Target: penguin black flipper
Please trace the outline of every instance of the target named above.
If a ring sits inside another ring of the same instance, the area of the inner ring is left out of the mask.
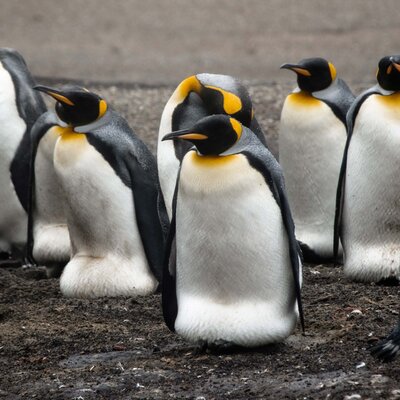
[[[385,362],[389,362],[394,360],[398,354],[400,349],[400,321],[387,338],[383,340],[376,345],[370,348],[369,350],[373,356]]]
[[[29,180],[27,200],[28,223],[27,230],[27,236],[26,259],[29,264],[33,265],[37,264],[33,256],[34,239],[33,234],[33,214],[35,198],[35,163],[36,155],[40,140],[51,127],[57,125],[59,122],[57,116],[52,112],[44,112],[37,120],[30,131],[31,143],[29,169],[28,167],[29,175]]]
[[[327,104],[331,109],[337,118],[342,121],[345,126],[346,124],[346,116],[355,99],[354,95],[346,83],[342,79],[338,78],[335,84],[330,86],[328,89],[313,93],[313,97],[317,98]]]
[[[176,244],[175,240],[176,230],[176,207],[180,173],[180,168],[179,170],[175,188],[172,207],[172,217],[171,221],[165,249],[164,266],[163,274],[162,295],[162,307],[164,320],[168,328],[173,332],[175,332],[175,328],[174,326],[178,311],[176,288]]]
[[[295,236],[295,231],[294,224],[285,190],[283,174],[280,166],[269,151],[264,147],[256,144],[248,147],[248,150],[244,149],[242,152],[247,158],[250,165],[262,174],[277,203],[280,208],[283,221],[288,236],[290,257],[294,280],[295,292],[298,306],[300,321],[304,332],[304,319],[301,295],[300,280],[300,266],[299,259],[301,256],[301,251]],[[259,140],[254,138],[252,141]]]
[[[343,204],[345,184],[345,178],[347,167],[347,160],[348,152],[353,132],[355,120],[359,110],[365,100],[371,95],[380,93],[376,86],[364,92],[354,101],[347,114],[346,120],[347,132],[347,138],[344,150],[338,181],[336,197],[336,201],[334,225],[333,259],[338,260],[339,243],[339,239],[341,232],[341,224],[343,208]]]
[[[135,208],[135,215],[143,246],[151,271],[159,282],[162,282],[163,259],[165,242],[166,226],[168,219],[159,186],[156,163],[155,159],[144,143],[137,137],[124,119],[110,108],[108,115],[102,118],[108,118],[102,125],[85,132],[88,142],[97,149],[111,166],[124,184],[131,189]],[[81,129],[75,129],[78,133]]]
[[[16,98],[16,105],[19,115],[24,121],[26,125],[25,132],[10,166],[11,178],[20,202],[26,212],[28,209],[28,194],[29,188],[27,184],[27,178],[29,174],[31,143],[30,131],[37,118],[46,111],[46,106],[40,94],[32,89],[35,83],[22,56],[17,51],[7,48],[0,48],[0,60],[3,66],[10,75],[14,85]]]

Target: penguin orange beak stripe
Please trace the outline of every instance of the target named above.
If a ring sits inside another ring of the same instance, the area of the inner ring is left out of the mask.
[[[34,89],[40,91],[49,95],[55,99],[60,102],[68,105],[73,106],[75,105],[72,101],[65,96],[59,91],[55,89],[49,87],[43,86],[35,86]]]
[[[204,140],[208,139],[208,136],[200,133],[190,132],[189,130],[186,129],[182,130],[176,131],[166,135],[163,137],[162,141],[169,140],[179,139],[190,140]]]
[[[279,68],[282,69],[288,69],[293,71],[297,73],[298,74],[305,76],[311,76],[311,73],[306,69],[298,65],[292,64],[284,64]]]

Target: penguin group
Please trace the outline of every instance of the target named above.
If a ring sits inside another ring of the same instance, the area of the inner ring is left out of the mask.
[[[400,279],[400,208],[398,204],[400,158],[398,154],[400,115],[400,56],[386,56],[379,61],[376,85],[356,98],[338,74],[333,63],[322,58],[308,58],[294,64],[285,64],[280,67],[295,72],[298,86],[284,100],[281,116],[279,138],[279,163],[269,150],[249,93],[242,83],[232,76],[202,73],[185,78],[174,90],[161,115],[156,158],[119,113],[101,96],[82,87],[67,85],[60,88],[36,85],[21,55],[13,49],[0,49],[0,178],[3,188],[0,194],[0,251],[3,258],[8,254],[23,256],[27,265],[46,265],[48,277],[59,277],[61,294],[70,297],[93,298],[103,296],[142,296],[161,291],[163,315],[168,328],[202,348],[227,349],[234,347],[256,347],[283,341],[292,334],[299,320],[304,331],[304,320],[301,294],[303,261],[343,263],[344,274],[354,281],[373,282]],[[388,339],[374,348],[373,352],[382,358],[393,358],[399,349],[400,331],[398,326]],[[53,109],[47,110],[41,93],[56,101]]]

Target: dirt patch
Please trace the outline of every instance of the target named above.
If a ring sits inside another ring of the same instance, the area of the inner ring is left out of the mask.
[[[228,354],[196,354],[195,347],[169,332],[162,321],[159,294],[136,300],[128,298],[105,298],[94,300],[68,299],[61,297],[57,279],[44,279],[44,269],[27,270],[22,268],[0,269],[0,326],[1,334],[0,357],[0,398],[14,399],[23,398],[77,399],[186,398],[210,399],[233,398],[344,399],[346,395],[359,394],[363,399],[400,398],[399,362],[388,365],[375,361],[366,350],[396,322],[398,311],[398,287],[385,287],[350,283],[343,278],[341,267],[307,265],[305,269],[304,286],[304,300],[308,333],[304,337],[299,330],[283,344],[259,349]]]
[[[307,335],[303,336],[298,329],[284,344],[265,348],[228,354],[195,354],[194,347],[168,331],[162,320],[159,294],[135,300],[128,298],[105,298],[94,300],[65,299],[60,295],[58,279],[44,279],[44,269],[0,268],[0,399],[40,398],[63,399],[156,399],[173,398],[210,399],[233,398],[238,399],[261,398],[290,399],[400,399],[399,361],[389,364],[382,364],[371,357],[366,349],[387,333],[398,317],[399,289],[371,284],[355,284],[344,279],[341,267],[305,265],[303,290]],[[173,88],[158,89],[87,86],[92,89],[99,91],[129,122],[154,151],[162,107]],[[251,86],[257,115],[263,127],[268,129],[267,137],[273,152],[277,152],[277,126],[281,104],[290,86]],[[367,85],[358,85],[359,90]]]

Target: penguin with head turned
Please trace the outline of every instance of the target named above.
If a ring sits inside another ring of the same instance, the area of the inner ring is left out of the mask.
[[[399,174],[400,166],[399,140],[400,124],[400,56],[386,56],[380,60],[377,73],[377,84],[357,97],[347,116],[348,136],[342,162],[337,191],[337,206],[335,222],[335,236],[334,249],[337,253],[340,238],[343,249],[345,275],[352,280],[367,282],[376,282],[387,279],[392,280],[400,280],[400,209],[399,204],[400,182]]]
[[[299,314],[303,323],[300,293],[301,279],[300,250],[294,234],[294,227],[286,195],[281,168],[273,156],[252,132],[234,118],[224,115],[215,115],[202,118],[191,127],[164,136],[163,140],[184,140],[194,146],[183,157],[175,190],[171,226],[167,247],[162,294],[163,314],[168,327],[188,340],[212,348],[225,349],[232,346],[255,347],[282,341],[294,331]]]
[[[205,73],[188,77],[179,84],[165,106],[160,122],[157,155],[158,168],[161,186],[169,216],[171,217],[172,200],[179,166],[185,154],[191,147],[184,141],[165,142],[161,139],[169,132],[189,128],[200,119],[208,115],[219,114],[224,114],[232,116],[253,131],[262,143],[266,145],[264,134],[255,117],[251,98],[247,90],[239,80],[231,76]]]
[[[92,297],[126,295],[133,296],[144,295],[154,292],[161,280],[165,229],[168,220],[159,189],[155,159],[145,145],[134,133],[123,118],[108,106],[106,101],[96,94],[79,87],[65,87],[61,90],[40,86],[35,88],[57,99],[56,112],[60,122],[56,127],[58,138],[55,145],[53,159],[55,173],[61,187],[65,202],[65,211],[71,243],[72,258],[65,267],[60,279],[60,286],[63,294],[70,297]]]
[[[31,151],[31,128],[35,121],[47,109],[39,93],[35,92],[32,87],[35,83],[22,56],[16,50],[7,48],[0,48],[0,180],[0,252],[10,252],[14,249],[22,252],[26,244],[26,233],[28,202],[30,157]]]
[[[301,243],[304,259],[311,262],[327,262],[333,259],[332,248],[336,190],[342,156],[346,140],[346,113],[354,100],[354,96],[344,81],[338,78],[334,65],[322,58],[307,58],[296,64],[285,64],[280,67],[297,73],[297,88],[286,97],[281,114],[279,138],[279,160],[284,172],[286,185],[296,227],[296,236]]]

